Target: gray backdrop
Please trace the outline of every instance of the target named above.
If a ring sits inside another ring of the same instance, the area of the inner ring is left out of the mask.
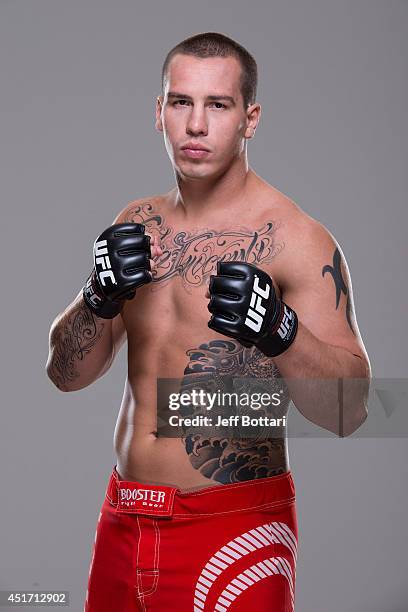
[[[401,0],[332,0],[195,2],[180,0],[143,2],[96,0],[0,0],[2,271],[2,401],[0,439],[1,478],[0,589],[69,589],[72,610],[82,610],[97,516],[114,459],[112,437],[126,373],[126,350],[122,350],[106,377],[82,391],[64,394],[51,385],[44,372],[48,349],[48,331],[53,318],[75,297],[90,271],[92,242],[129,200],[169,190],[173,185],[173,174],[160,134],[154,130],[154,100],[159,91],[161,64],[168,49],[187,36],[209,29],[224,32],[248,47],[258,60],[260,76],[259,99],[263,107],[261,123],[249,148],[250,164],[260,175],[296,201],[305,211],[325,224],[342,246],[351,270],[358,323],[377,377],[407,377],[407,285],[405,277],[407,212],[407,98],[408,2]],[[290,459],[297,489],[300,538],[297,589],[297,612],[400,612],[408,610],[407,564],[407,439],[358,439],[291,439]]]

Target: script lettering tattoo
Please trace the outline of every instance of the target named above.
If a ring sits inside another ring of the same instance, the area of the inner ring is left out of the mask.
[[[53,341],[54,346],[50,368],[50,377],[59,389],[68,390],[68,383],[78,378],[80,374],[77,370],[77,362],[83,360],[86,354],[90,352],[102,334],[105,324],[96,318],[86,305],[78,307],[67,317],[62,326],[58,326],[59,331],[54,334]]]
[[[143,223],[146,227],[146,231],[152,235],[158,234],[163,254],[155,260],[157,265],[152,284],[157,283],[163,283],[177,276],[182,279],[185,289],[190,292],[190,289],[204,284],[211,274],[215,274],[217,261],[243,261],[257,265],[269,261],[283,249],[284,243],[276,244],[275,232],[278,227],[276,223],[268,222],[256,230],[242,228],[238,230],[227,230],[219,231],[210,229],[200,230],[196,233],[181,231],[174,233],[173,229],[167,226],[162,215],[155,213],[151,204],[145,203],[137,206],[130,210],[126,218],[127,222]]]
[[[183,427],[185,435],[181,438],[192,465],[203,475],[223,484],[272,476],[288,471],[285,450],[285,437],[270,437],[270,427],[265,427],[257,437],[248,438],[214,437],[188,432],[188,427]],[[245,348],[234,340],[213,340],[187,352],[189,359],[182,381],[182,392],[196,388],[212,392],[219,391],[231,392],[231,384],[235,392],[242,383],[245,392],[258,392],[271,393],[286,387],[275,364],[267,358],[255,347]],[[286,391],[279,407],[269,406],[256,410],[256,416],[281,416],[285,414],[290,400]],[[239,386],[234,386],[234,376]]]
[[[354,335],[355,333],[351,319],[351,303],[349,290],[344,280],[341,269],[341,255],[339,249],[336,248],[333,255],[333,265],[325,265],[322,269],[322,274],[323,278],[327,271],[331,274],[334,281],[336,292],[336,311],[340,303],[341,292],[347,297],[346,305],[346,316],[348,324]]]

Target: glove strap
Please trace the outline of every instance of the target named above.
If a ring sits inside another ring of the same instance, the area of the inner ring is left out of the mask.
[[[278,316],[272,325],[255,345],[268,357],[274,357],[279,355],[286,351],[293,342],[296,336],[298,327],[298,318],[294,310],[281,300],[279,300],[277,306],[279,305]]]
[[[112,319],[119,314],[123,306],[123,302],[119,301],[109,300],[100,289],[96,276],[95,270],[93,270],[87,280],[83,290],[83,298],[85,303],[92,312],[98,316],[105,319]]]

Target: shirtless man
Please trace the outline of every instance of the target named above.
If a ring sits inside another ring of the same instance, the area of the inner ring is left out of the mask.
[[[370,378],[370,365],[355,319],[350,275],[343,253],[331,233],[283,194],[263,180],[247,164],[247,141],[254,137],[262,109],[256,101],[257,73],[255,60],[241,45],[219,33],[203,33],[185,40],[170,51],[163,66],[163,90],[156,103],[156,129],[162,132],[176,178],[176,187],[167,193],[132,201],[94,243],[94,270],[78,296],[54,322],[50,331],[50,348],[47,375],[62,392],[86,387],[107,371],[125,340],[128,347],[128,374],[114,437],[117,458],[99,517],[90,570],[85,612],[176,611],[294,611],[297,539],[295,491],[284,437],[228,438],[207,435],[159,436],[157,429],[157,380],[171,377],[192,383],[225,375],[268,379],[291,378]],[[289,387],[297,409],[308,419],[331,432],[349,436],[366,419],[366,395],[360,392],[343,409],[340,432],[338,409],[324,398]]]

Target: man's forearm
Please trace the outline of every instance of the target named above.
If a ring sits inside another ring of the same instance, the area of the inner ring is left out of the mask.
[[[370,374],[369,366],[363,357],[352,353],[344,348],[330,345],[321,341],[299,322],[297,335],[291,346],[282,354],[273,358],[288,386],[291,397],[298,410],[310,421],[340,436],[347,436],[354,432],[364,421],[367,415],[367,400]]]
[[[79,294],[68,308],[56,318],[51,327],[49,338],[49,354],[46,366],[47,374],[54,384],[62,391],[73,391],[86,387],[102,375],[108,368],[113,358],[112,333],[112,320],[97,317],[84,303],[81,290]]]

